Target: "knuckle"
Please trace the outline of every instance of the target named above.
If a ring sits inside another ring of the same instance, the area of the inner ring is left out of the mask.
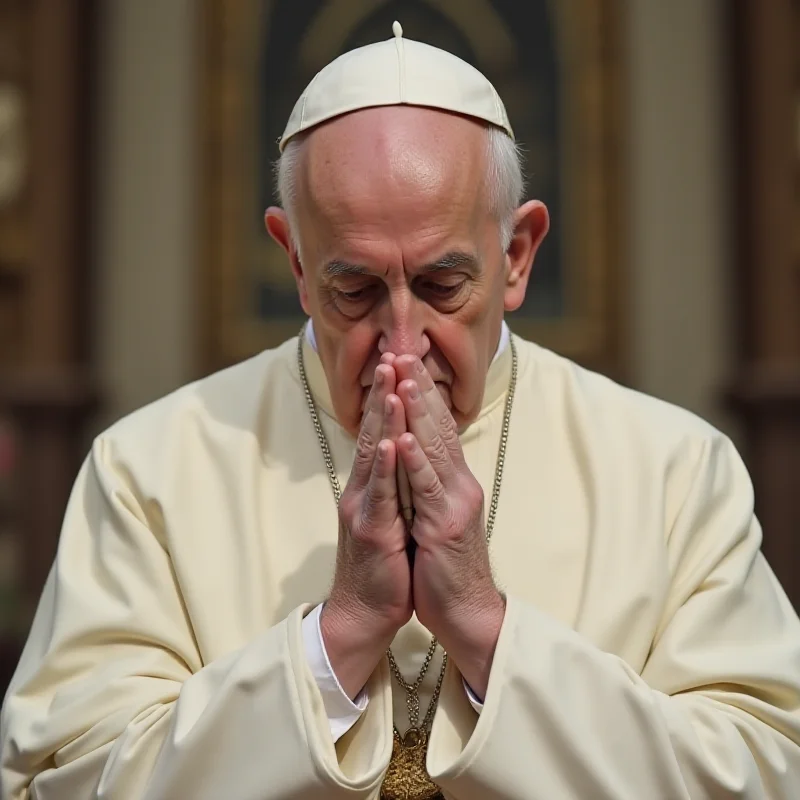
[[[374,434],[367,428],[362,428],[359,434],[356,452],[356,456],[371,457],[374,450],[377,445],[377,440]]]
[[[439,420],[439,428],[443,436],[450,440],[457,438],[457,430],[454,419],[450,413],[445,408]]]
[[[354,473],[362,473],[370,469],[373,459],[373,455],[372,451],[364,447],[363,448],[359,442],[354,458]]]
[[[441,465],[446,462],[448,453],[444,439],[440,436],[436,436],[425,448],[425,452],[430,462]]]
[[[479,510],[483,507],[484,501],[484,492],[479,482],[476,479],[472,478],[467,481],[464,491],[466,504],[470,508]]]
[[[352,524],[357,512],[357,498],[353,492],[345,490],[340,500],[338,508],[338,515],[340,523],[348,527]]]
[[[371,467],[379,440],[372,432],[366,429],[362,428],[357,439],[354,457],[354,468],[361,471],[367,470]]]
[[[443,499],[444,495],[444,490],[441,482],[432,478],[423,488],[422,491],[423,498],[430,503],[437,503]]]

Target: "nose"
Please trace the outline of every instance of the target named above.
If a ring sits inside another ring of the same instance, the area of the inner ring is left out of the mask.
[[[380,329],[379,350],[381,354],[389,352],[398,356],[411,354],[421,359],[426,356],[431,347],[429,338],[425,330],[424,310],[410,292],[393,298],[383,306],[379,321]]]

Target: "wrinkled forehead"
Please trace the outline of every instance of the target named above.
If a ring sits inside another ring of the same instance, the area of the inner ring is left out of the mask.
[[[488,209],[486,199],[486,132],[483,126],[460,116],[427,109],[407,107],[389,107],[363,110],[337,119],[310,133],[303,145],[300,169],[303,175],[298,199],[317,226],[347,229],[363,226],[390,225],[402,230],[404,222],[412,229],[428,225],[474,224],[476,216]]]

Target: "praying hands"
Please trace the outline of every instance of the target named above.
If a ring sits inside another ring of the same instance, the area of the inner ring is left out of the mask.
[[[455,423],[432,378],[418,357],[385,354],[376,370],[357,443],[353,469],[339,505],[340,529],[336,571],[332,593],[321,617],[321,628],[328,656],[342,686],[352,698],[359,692],[399,628],[416,612],[418,619],[439,639],[469,685],[483,698],[506,605],[492,578],[483,519],[484,500],[482,488],[466,464]],[[405,528],[396,483],[399,462],[405,465],[416,515],[410,532]],[[417,551],[412,570],[406,552],[409,535],[416,541]]]

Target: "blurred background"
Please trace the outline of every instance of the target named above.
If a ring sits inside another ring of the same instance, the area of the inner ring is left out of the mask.
[[[731,435],[753,475],[765,537],[764,550],[795,604],[800,605],[800,3],[796,0],[128,0],[0,0],[0,690],[11,675],[57,545],[60,522],[74,478],[94,435],[123,415],[187,382],[294,335],[302,322],[288,268],[263,232],[260,219],[273,197],[271,167],[292,102],[316,71],[341,51],[391,36],[391,20],[400,19],[408,37],[447,47],[483,70],[499,89],[524,148],[530,195],[546,200],[555,220],[527,304],[510,322],[514,330],[636,388],[689,408]]]

